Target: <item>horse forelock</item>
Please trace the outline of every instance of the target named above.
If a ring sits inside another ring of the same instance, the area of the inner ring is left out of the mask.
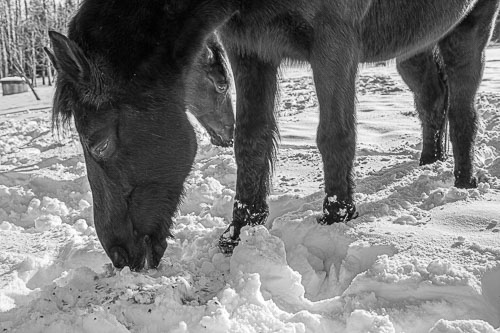
[[[105,85],[102,75],[93,75],[92,79],[88,82],[75,83],[63,73],[59,73],[56,82],[56,87],[53,99],[52,127],[58,131],[66,129],[70,122],[72,117],[84,117],[93,110],[100,110],[106,105],[112,104],[109,92],[105,89]]]
[[[56,81],[56,88],[54,92],[53,100],[52,117],[52,128],[58,131],[68,127],[71,119],[73,115],[73,108],[71,107],[72,93],[71,89],[73,89],[69,83],[59,76]]]

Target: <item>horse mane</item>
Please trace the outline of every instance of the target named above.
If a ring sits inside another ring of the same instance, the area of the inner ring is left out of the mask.
[[[126,81],[140,72],[147,76],[152,76],[162,64],[161,60],[165,55],[166,49],[158,53],[158,41],[165,37],[165,32],[158,28],[164,14],[162,8],[164,0],[152,0],[149,6],[145,6],[139,1],[131,1],[85,0],[69,23],[68,28],[68,38],[77,44],[90,61],[90,82],[74,82],[62,71],[58,72],[53,100],[52,123],[52,128],[58,130],[67,128],[75,112],[76,104],[84,103],[97,108],[106,101],[106,92],[102,91],[103,71],[102,65],[110,73],[109,81],[124,79]],[[146,22],[140,26],[137,22]],[[99,63],[104,59],[105,63]]]

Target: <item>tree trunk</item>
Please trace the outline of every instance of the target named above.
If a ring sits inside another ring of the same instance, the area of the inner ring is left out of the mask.
[[[11,48],[11,49],[15,49],[18,48],[19,42],[18,44],[17,27],[18,26],[17,23],[18,19],[17,14],[17,9],[15,8],[16,4],[14,1],[14,7],[12,11],[11,12],[13,16],[13,19],[11,19],[11,26],[12,24],[11,30],[12,36],[11,43],[12,41]]]
[[[16,74],[17,75],[23,78],[24,80],[28,85],[32,91],[32,92],[37,100],[40,100],[40,98],[36,92],[32,84],[31,83],[29,78],[27,78],[23,71],[15,65],[13,66],[13,70]]]
[[[47,71],[48,85],[51,86],[52,86],[52,71],[51,64],[50,60],[47,55],[45,55],[46,63],[47,64],[46,67]]]
[[[6,38],[6,33],[4,28],[0,26],[0,34],[1,48],[0,53],[1,51],[1,57],[2,67],[0,70],[3,77],[9,76],[8,75],[9,71],[8,70],[8,60],[6,44],[7,39]]]
[[[28,7],[29,9],[27,2],[27,0],[24,0],[25,12],[25,20],[28,20],[29,15],[28,12]]]
[[[11,8],[10,0],[6,0],[7,5],[6,12],[6,34],[5,38],[6,44],[7,64],[9,64],[6,66],[12,66],[13,62],[13,58],[12,45],[13,47],[12,39]],[[8,67],[6,75],[8,75],[10,67]]]
[[[40,98],[34,89],[33,85],[32,85],[27,77],[23,74],[20,75],[23,77],[25,81],[29,86],[32,91],[32,92],[37,100],[40,100]]]
[[[36,79],[36,69],[37,65],[36,56],[35,34],[35,32],[33,31],[31,32],[32,50],[32,83],[35,88],[37,86]]]

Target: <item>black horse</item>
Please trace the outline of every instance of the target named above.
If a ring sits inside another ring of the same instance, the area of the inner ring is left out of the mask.
[[[94,198],[94,215],[97,233],[104,248],[117,268],[129,264],[134,270],[146,266],[156,267],[166,248],[166,238],[170,236],[171,218],[176,210],[182,194],[184,181],[192,166],[196,149],[196,142],[193,129],[186,116],[185,109],[189,110],[209,133],[213,144],[226,147],[232,145],[234,133],[234,116],[231,98],[231,74],[225,52],[216,35],[210,34],[204,44],[193,57],[191,65],[175,73],[168,71],[170,58],[164,56],[171,50],[160,50],[165,45],[157,43],[157,39],[143,39],[143,32],[132,28],[137,35],[130,34],[131,38],[137,45],[146,46],[143,50],[147,60],[138,62],[127,70],[130,64],[122,54],[130,54],[126,44],[118,52],[112,53],[118,60],[114,65],[102,58],[97,63],[90,63],[82,48],[73,41],[55,32],[49,33],[55,51],[45,49],[59,73],[54,97],[53,118],[54,128],[64,125],[73,117],[84,151],[88,175]],[[163,8],[151,9],[150,15],[164,14]],[[125,38],[127,31],[119,32],[115,38]],[[122,77],[116,70],[122,70],[128,73]],[[72,24],[69,35],[76,26]],[[121,90],[124,82],[127,90]],[[146,71],[141,75],[133,72]],[[78,20],[78,14],[73,22]]]
[[[413,91],[423,127],[424,145],[421,160],[423,164],[444,158],[442,130],[445,118],[449,119],[451,140],[455,159],[455,184],[459,187],[476,187],[472,164],[477,119],[474,103],[484,64],[484,54],[499,8],[499,0],[307,0],[168,0],[136,1],[85,0],[69,27],[69,39],[52,37],[56,61],[61,64],[55,101],[55,115],[67,118],[73,115],[84,147],[89,178],[94,196],[95,220],[99,238],[116,267],[128,265],[135,269],[157,265],[165,249],[165,237],[169,235],[170,219],[182,194],[182,184],[192,165],[195,145],[193,132],[183,113],[186,77],[202,51],[208,37],[217,29],[228,55],[234,76],[237,96],[235,150],[238,169],[233,221],[219,242],[223,251],[230,252],[237,243],[242,226],[263,224],[268,214],[267,197],[278,132],[273,111],[276,95],[278,66],[283,59],[310,62],[313,71],[320,108],[317,143],[323,158],[326,194],[320,222],[326,224],[346,221],[355,217],[353,167],[356,140],[355,119],[355,80],[359,63],[397,58],[400,73]]]

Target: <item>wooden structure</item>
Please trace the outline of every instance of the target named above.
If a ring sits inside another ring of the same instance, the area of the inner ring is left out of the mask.
[[[20,93],[29,91],[28,90],[28,86],[22,77],[7,77],[0,79],[0,81],[2,86],[3,96],[8,95]]]

